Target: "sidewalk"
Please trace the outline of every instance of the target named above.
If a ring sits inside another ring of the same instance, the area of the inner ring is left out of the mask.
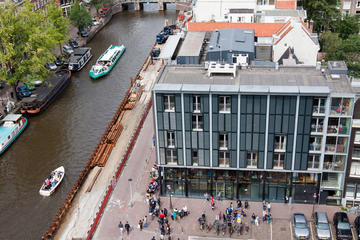
[[[155,162],[155,150],[152,145],[153,127],[153,114],[149,114],[125,169],[119,179],[95,233],[93,239],[109,240],[116,239],[134,239],[149,240],[154,236],[160,240],[160,235],[156,216],[153,221],[148,213],[148,205],[145,201],[145,195],[147,186],[150,180],[148,176],[151,168]],[[335,212],[340,211],[338,206],[299,204],[271,203],[271,211],[273,219],[271,224],[261,222],[258,227],[250,223],[250,217],[253,212],[261,218],[262,216],[262,202],[250,202],[245,223],[250,226],[249,233],[241,235],[233,234],[231,239],[291,239],[292,233],[290,222],[291,215],[296,212],[304,213],[309,221],[312,221],[312,212],[319,210],[326,211],[331,222]],[[229,238],[229,232],[224,235],[217,236],[213,229],[209,232],[201,231],[197,220],[204,210],[208,222],[212,223],[219,211],[224,212],[231,202],[235,205],[236,201],[223,200],[217,201],[215,211],[211,210],[210,204],[205,199],[183,198],[172,197],[172,207],[180,209],[186,205],[191,214],[177,221],[169,220],[172,233],[171,235],[172,239],[224,239]],[[127,220],[133,229],[129,235],[122,236],[118,227],[119,221],[125,224]],[[137,229],[138,221],[145,216],[147,214],[149,221],[149,226],[141,231]],[[161,197],[161,208],[165,207],[169,210],[169,197]],[[351,224],[354,221],[355,215],[349,215]],[[131,187],[128,179],[132,178]]]

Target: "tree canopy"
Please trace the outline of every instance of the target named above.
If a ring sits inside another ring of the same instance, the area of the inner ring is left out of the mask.
[[[70,15],[70,19],[72,24],[80,30],[88,26],[91,26],[92,24],[92,18],[90,14],[84,6],[80,5],[78,1],[76,0],[73,4],[71,8]]]
[[[4,80],[9,84],[16,86],[18,82],[31,82],[35,80],[44,79],[48,76],[49,72],[44,66],[47,62],[53,61],[55,58],[52,52],[57,43],[66,37],[64,33],[64,29],[60,30],[60,24],[58,24],[59,17],[53,16],[57,11],[52,9],[47,13],[41,10],[33,11],[33,4],[26,0],[23,6],[16,8],[14,3],[6,1],[4,7],[0,13],[0,80]]]

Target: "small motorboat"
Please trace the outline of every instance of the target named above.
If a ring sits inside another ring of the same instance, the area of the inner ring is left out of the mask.
[[[52,194],[62,181],[64,177],[65,173],[65,170],[63,166],[61,166],[50,173],[50,174],[44,181],[39,191],[40,195],[45,196],[49,196]]]

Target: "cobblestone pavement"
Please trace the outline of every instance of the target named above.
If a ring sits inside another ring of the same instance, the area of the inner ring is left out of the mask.
[[[121,175],[100,222],[93,239],[102,239],[107,240],[114,239],[130,239],[149,240],[154,236],[160,240],[160,236],[157,219],[152,220],[148,214],[148,206],[145,200],[146,187],[149,182],[149,173],[151,168],[155,161],[155,149],[152,145],[153,127],[153,114],[149,114],[133,151],[125,169]],[[292,213],[299,212],[304,213],[311,223],[312,211],[322,210],[326,211],[330,220],[332,219],[334,213],[341,209],[337,206],[314,205],[308,204],[295,204],[271,203],[273,220],[270,224],[261,222],[259,227],[249,223],[249,218],[253,212],[261,218],[262,214],[262,202],[250,202],[250,207],[248,210],[248,215],[245,219],[245,223],[250,226],[249,232],[241,235],[233,234],[231,239],[292,239],[292,233],[290,219]],[[208,220],[212,223],[219,211],[223,212],[229,205],[231,201],[225,200],[216,201],[216,206],[215,210],[211,210],[210,204],[204,199],[186,198],[172,197],[172,206],[179,209],[186,205],[191,214],[179,220],[174,221],[169,219],[172,234],[171,235],[172,239],[190,239],[194,240],[209,239],[229,239],[229,233],[217,236],[213,230],[209,232],[201,231],[197,220],[203,211],[205,212]],[[129,235],[122,235],[118,227],[119,220],[125,224],[127,220],[132,227]],[[146,215],[149,217],[149,226],[141,231],[137,227],[138,221]],[[167,197],[161,197],[161,208],[165,208],[169,209],[170,199]],[[349,215],[351,222],[355,219],[355,215]],[[132,177],[131,187],[128,179]],[[313,234],[310,239],[316,239]],[[310,225],[313,232],[314,225]]]

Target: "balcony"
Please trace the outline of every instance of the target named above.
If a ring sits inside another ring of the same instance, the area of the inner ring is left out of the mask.
[[[322,133],[323,129],[323,125],[318,125],[312,124],[311,127],[311,132],[314,133]]]
[[[313,115],[324,115],[325,113],[325,106],[319,106],[321,107],[317,106],[313,106]]]
[[[326,152],[335,152],[336,148],[336,144],[326,144]]]
[[[317,143],[314,143],[310,144],[310,151],[321,151],[321,144]]]

